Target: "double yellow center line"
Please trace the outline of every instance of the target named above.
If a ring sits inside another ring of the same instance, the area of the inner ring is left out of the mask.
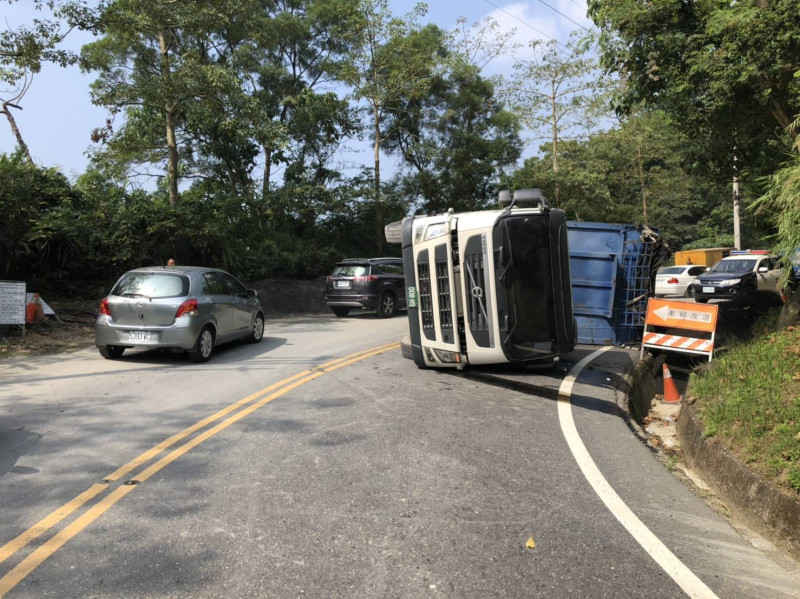
[[[0,564],[53,528],[60,522],[109,489],[111,485],[142,466],[146,465],[170,448],[178,446],[103,497],[68,525],[38,547],[0,579],[0,599],[29,574],[65,544],[143,482],[200,444],[279,397],[323,375],[360,361],[398,348],[400,344],[396,342],[361,351],[332,361],[282,380],[238,401],[172,436],[130,461],[44,518],[27,530],[0,548]]]

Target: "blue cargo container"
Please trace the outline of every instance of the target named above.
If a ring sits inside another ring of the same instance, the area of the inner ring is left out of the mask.
[[[577,323],[577,343],[597,345],[632,343],[641,341],[648,298],[651,294],[652,280],[656,270],[668,253],[663,241],[655,231],[643,226],[603,223],[591,223],[567,221],[574,313]]]

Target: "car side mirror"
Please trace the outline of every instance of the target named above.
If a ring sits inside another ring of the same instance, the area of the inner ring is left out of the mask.
[[[249,288],[246,292],[246,297],[250,298],[251,297],[257,297],[258,295],[257,291],[255,289]]]
[[[769,268],[765,266],[762,266],[758,268],[757,272],[761,273],[765,273],[769,271]]]

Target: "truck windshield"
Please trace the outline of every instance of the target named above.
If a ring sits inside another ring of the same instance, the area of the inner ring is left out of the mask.
[[[498,310],[506,315],[500,319],[501,342],[507,355],[512,359],[535,358],[538,353],[551,353],[555,327],[553,312],[553,297],[549,229],[544,215],[522,215],[503,218],[495,227],[495,247],[498,300]]]

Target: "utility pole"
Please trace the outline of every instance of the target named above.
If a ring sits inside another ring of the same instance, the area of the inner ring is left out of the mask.
[[[735,248],[741,250],[740,216],[739,189],[738,184],[738,174],[736,164],[737,160],[734,147],[734,154],[733,159],[734,163],[733,174],[733,204],[734,242]]]

